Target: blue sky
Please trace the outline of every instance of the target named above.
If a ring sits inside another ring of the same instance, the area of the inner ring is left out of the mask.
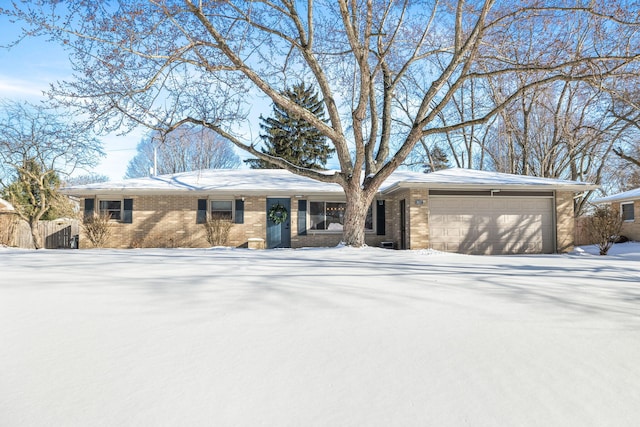
[[[37,103],[45,99],[42,92],[48,89],[50,83],[72,77],[72,72],[68,57],[62,48],[41,38],[37,39],[25,39],[16,46],[10,49],[0,48],[0,98],[4,99]],[[109,135],[101,136],[106,156],[92,172],[105,175],[114,180],[122,179],[126,171],[128,162],[136,154],[135,147],[146,131],[140,130],[125,136]],[[0,46],[4,46],[17,38],[21,26],[9,22],[5,17],[0,16]],[[79,171],[75,175],[87,174],[87,171]]]
[[[0,16],[0,99],[38,103],[45,99],[43,92],[49,89],[51,83],[61,80],[69,80],[73,78],[68,55],[61,47],[42,38],[32,38],[26,39],[9,49],[3,47],[18,39],[20,32],[20,24],[12,24],[5,16]],[[136,146],[148,130],[141,128],[124,136],[115,134],[99,136],[103,143],[106,156],[91,172],[108,176],[112,180],[119,180],[123,178],[129,162],[136,154]],[[271,114],[271,102],[263,96],[255,98],[251,103],[249,134],[255,137],[259,134],[259,118],[261,114],[267,116]],[[242,150],[235,150],[242,160],[251,156]],[[333,159],[328,162],[328,168],[338,168],[337,162]],[[88,171],[78,171],[73,175],[84,175]],[[6,0],[0,0],[1,5]]]

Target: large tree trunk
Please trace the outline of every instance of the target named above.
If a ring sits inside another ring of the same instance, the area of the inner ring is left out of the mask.
[[[29,222],[29,225],[32,237],[33,244],[35,248],[36,249],[42,249],[44,246],[42,240],[41,233],[39,232],[38,225],[38,221],[34,221],[36,222]]]
[[[348,246],[359,247],[365,246],[365,224],[367,212],[372,201],[374,193],[362,189],[357,185],[345,189],[346,201],[346,208],[343,232],[343,236],[344,244]]]

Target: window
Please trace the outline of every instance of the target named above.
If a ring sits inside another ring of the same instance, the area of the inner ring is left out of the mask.
[[[630,203],[625,203],[621,204],[621,213],[623,221],[634,221],[634,203],[632,202]]]
[[[99,205],[99,213],[102,215],[109,215],[111,220],[121,221],[122,216],[121,214],[122,210],[122,200],[100,200]]]
[[[231,221],[233,218],[233,201],[225,201],[215,200],[211,202],[211,218],[215,218],[227,220]]]
[[[346,208],[346,203],[342,202],[319,202],[311,201],[309,204],[309,208],[310,230],[342,231],[344,223],[344,216]],[[365,223],[365,231],[373,231],[373,217],[372,208],[369,206]]]

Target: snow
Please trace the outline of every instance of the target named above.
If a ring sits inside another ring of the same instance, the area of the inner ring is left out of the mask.
[[[427,174],[405,171],[397,171],[393,173],[387,181],[387,185],[391,182],[395,182],[449,185],[465,185],[484,186],[505,187],[514,186],[521,187],[525,186],[545,188],[546,187],[552,188],[559,187],[572,187],[579,191],[595,188],[598,187],[594,185],[578,181],[555,179],[495,172],[460,168],[451,168]]]
[[[635,200],[640,199],[640,188],[636,188],[638,189],[634,189],[624,192],[615,194],[610,196],[597,199],[593,200],[593,203],[599,204],[600,203],[608,203],[620,201]]]
[[[217,192],[227,192],[233,194],[259,192],[263,194],[283,192],[290,194],[334,193],[343,194],[343,190],[338,184],[321,182],[283,170],[271,169],[264,170],[256,169],[241,170],[210,169],[175,174],[75,186],[63,189],[64,194],[75,195],[93,194],[101,192],[172,192],[176,191]],[[399,185],[405,184],[411,186],[422,185],[430,188],[445,187],[507,188],[548,189],[560,188],[575,191],[581,191],[598,188],[596,186],[581,182],[534,177],[465,169],[453,168],[428,174],[408,171],[396,171],[384,182],[380,189],[383,193],[394,189]],[[329,175],[337,171],[324,171]]]
[[[263,192],[293,191],[326,192],[342,192],[340,185],[317,181],[282,170],[272,169],[266,170],[242,169],[207,169],[197,171],[141,178],[129,179],[68,187],[62,190],[67,194],[84,194],[88,190],[95,191],[192,191],[209,192],[214,191],[243,192],[259,190]]]
[[[481,257],[434,252],[341,247],[325,249],[274,250],[223,249],[65,250],[36,251],[0,248],[0,426],[330,426],[637,426],[640,411],[640,243],[615,244],[608,257],[599,257],[594,246],[578,248],[573,254]]]
[[[0,199],[0,211],[10,212],[15,210],[13,206],[7,201],[1,198]]]

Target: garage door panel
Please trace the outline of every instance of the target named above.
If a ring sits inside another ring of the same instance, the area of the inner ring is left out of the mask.
[[[432,196],[429,201],[430,214],[429,218],[431,247],[437,250],[475,254],[551,253],[554,247],[553,201],[549,198],[501,197],[466,197],[462,199]]]

